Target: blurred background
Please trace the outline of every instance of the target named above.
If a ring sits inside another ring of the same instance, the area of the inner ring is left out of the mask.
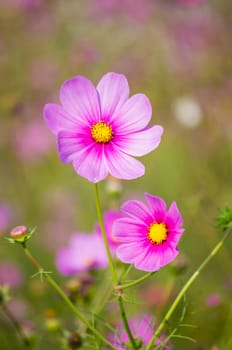
[[[232,177],[232,124],[231,120],[232,100],[232,2],[224,0],[67,0],[0,0],[0,154],[1,158],[0,175],[0,285],[10,284],[11,299],[8,304],[14,316],[35,338],[35,349],[51,349],[56,346],[62,348],[46,328],[46,320],[51,316],[50,309],[67,319],[67,327],[73,327],[63,306],[58,302],[50,288],[32,276],[35,271],[28,263],[21,248],[2,239],[14,226],[23,224],[38,229],[29,245],[34,254],[47,269],[53,271],[56,279],[65,284],[68,279],[60,275],[55,266],[55,258],[58,250],[67,244],[71,234],[78,231],[91,232],[96,222],[92,185],[75,173],[71,165],[64,165],[59,161],[55,138],[48,130],[43,120],[43,105],[49,102],[59,103],[59,90],[62,82],[76,75],[84,75],[96,84],[104,73],[111,71],[125,74],[128,79],[132,94],[142,92],[150,98],[153,108],[153,123],[162,125],[165,131],[159,148],[140,160],[146,165],[146,175],[140,179],[122,182],[122,194],[115,200],[111,195],[107,181],[100,184],[103,208],[118,207],[125,200],[131,198],[142,199],[144,191],[163,197],[169,205],[175,199],[183,215],[185,232],[180,243],[181,258],[186,266],[185,272],[175,279],[167,268],[163,270],[151,283],[140,289],[139,295],[152,313],[157,322],[169,302],[187,278],[207,255],[220,238],[220,234],[215,228],[215,218],[219,208],[232,205],[231,181]],[[195,327],[181,329],[180,333],[196,339],[196,343],[181,339],[172,339],[174,349],[215,350],[232,350],[231,330],[232,322],[231,294],[232,290],[232,279],[231,238],[223,249],[203,272],[187,295],[185,322]],[[23,348],[6,316],[0,313],[0,341],[2,350]],[[135,305],[129,305],[133,313]]]

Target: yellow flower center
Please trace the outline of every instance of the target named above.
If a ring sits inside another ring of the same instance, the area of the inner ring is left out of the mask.
[[[106,123],[104,122],[98,122],[92,126],[91,131],[92,138],[98,143],[108,143],[112,140],[113,136],[113,134],[112,127]]]
[[[164,242],[166,240],[167,236],[167,229],[165,225],[166,224],[160,223],[152,223],[149,228],[148,235],[148,237],[151,242],[152,243],[156,244],[160,244]]]

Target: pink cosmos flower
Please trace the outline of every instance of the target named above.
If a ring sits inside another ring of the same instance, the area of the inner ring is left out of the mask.
[[[129,325],[132,333],[136,341],[140,343],[140,347],[142,348],[148,345],[154,333],[154,324],[150,315],[146,315],[145,317],[140,315],[140,316],[134,318],[129,321]],[[130,341],[123,325],[121,323],[115,333],[110,333],[108,337],[111,343],[117,350],[121,350],[130,349],[129,345]],[[160,337],[155,340],[155,346],[160,345],[165,341],[164,335]],[[169,341],[161,349],[167,350],[171,350],[172,348]]]
[[[181,236],[184,231],[182,227],[183,221],[180,213],[175,202],[173,202],[168,210],[163,199],[149,194],[145,192],[145,196],[148,206],[141,202],[136,200],[131,200],[125,203],[120,209],[130,217],[116,220],[113,226],[113,233],[115,238],[121,243],[117,249],[116,254],[119,259],[124,262],[134,264],[135,268],[146,271],[156,271],[172,261],[178,254],[178,250],[177,245]]]
[[[95,268],[102,269],[108,266],[108,261],[103,241],[101,237],[98,233],[95,232],[91,234],[81,233],[77,233],[72,235],[69,241],[69,245],[67,248],[63,248],[58,252],[56,260],[56,265],[59,271],[64,275],[69,276],[73,275],[77,273],[84,272]]]
[[[104,75],[96,87],[85,77],[77,76],[67,81],[62,85],[60,93],[61,106],[56,104],[46,104],[44,110],[45,121],[52,132],[58,137],[58,150],[61,161],[65,163],[72,163],[76,172],[90,181],[96,183],[106,178],[109,173],[114,177],[128,180],[142,176],[145,171],[143,164],[132,157],[146,154],[158,147],[163,131],[162,126],[147,126],[151,118],[152,110],[151,105],[147,97],[142,94],[137,94],[129,98],[129,88],[127,80],[124,75],[111,72]]]
[[[10,287],[15,288],[20,286],[23,280],[23,277],[21,272],[19,268],[15,265],[9,262],[8,262],[2,261],[4,262],[0,262],[0,285],[6,285]]]

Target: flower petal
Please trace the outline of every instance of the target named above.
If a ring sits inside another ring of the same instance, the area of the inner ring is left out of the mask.
[[[125,76],[121,74],[118,74],[111,72],[104,75],[99,82],[97,86],[97,90],[100,96],[101,111],[102,119],[105,121],[109,121],[116,112],[125,102],[129,96],[129,87],[128,82]]]
[[[72,116],[68,113],[60,106],[56,104],[46,104],[44,107],[44,118],[47,125],[50,130],[51,130],[56,136],[59,131],[64,130],[70,130],[76,129],[78,124],[74,117]]]
[[[177,246],[182,235],[185,230],[181,228],[178,228],[173,230],[168,228],[168,234],[167,245],[168,243],[171,247],[176,248],[176,246]],[[165,223],[165,220],[164,221]]]
[[[148,153],[157,148],[160,142],[163,131],[163,128],[160,126],[153,126],[143,129],[142,131],[128,134],[124,135],[115,135],[114,141],[117,146],[124,152],[130,155],[135,156],[142,156]]]
[[[126,103],[115,113],[111,120],[113,124],[113,128],[117,129],[117,134],[125,134],[135,132],[145,128],[149,122],[151,118],[152,112],[152,108],[149,99],[143,94],[136,94],[128,99]]]
[[[144,175],[145,169],[142,163],[130,156],[122,152],[110,143],[105,149],[105,160],[109,171],[111,175],[117,178],[122,179],[128,180],[137,178],[143,175]]]
[[[84,271],[85,269],[85,265],[83,264],[81,259],[80,262],[77,256],[77,252],[69,248],[62,248],[58,253],[56,259],[56,266],[57,268],[62,274],[67,276],[72,275],[78,271]]]
[[[176,202],[172,202],[169,209],[168,210],[166,214],[166,216],[164,222],[170,229],[174,229],[182,226],[183,224],[183,220],[179,210],[177,206]]]
[[[179,253],[178,249],[171,246],[167,244],[165,244],[159,248],[162,250],[162,254],[159,256],[161,256],[160,265],[162,267],[168,264],[174,260]]]
[[[144,248],[136,242],[128,244],[121,244],[116,250],[116,254],[119,260],[120,260],[125,263],[133,263],[138,255],[139,255],[143,252]]]
[[[136,200],[129,200],[121,206],[121,210],[126,214],[134,218],[140,222],[145,225],[145,227],[149,226],[153,221],[153,218],[151,214],[148,209],[143,202]]]
[[[93,144],[87,147],[78,153],[76,153],[74,158],[73,163],[74,168],[79,175],[85,177],[91,182],[96,183],[106,178],[108,174],[108,170],[105,164],[104,149],[104,145]]]
[[[160,223],[161,221],[162,223],[166,213],[166,204],[163,199],[159,198],[161,197],[154,196],[148,193],[146,193],[144,194],[147,202],[150,208],[150,210],[155,221],[159,223]]]
[[[142,225],[138,223],[133,219],[127,218],[122,218],[118,219],[114,222],[112,230],[113,230],[113,235],[119,242],[125,242],[127,243],[136,241],[146,239],[146,230],[147,230],[146,226]]]
[[[73,161],[75,158],[77,153],[87,152],[85,150],[93,144],[92,138],[89,136],[88,132],[83,129],[79,131],[81,132],[62,131],[58,133],[58,148],[59,154],[61,161],[65,163],[69,163]]]
[[[100,120],[100,108],[99,97],[97,92],[92,82],[84,77],[80,76],[78,76],[66,81],[62,86],[60,92],[60,99],[65,110],[66,110],[71,114],[81,118],[84,123],[92,125]]]
[[[157,254],[156,252],[152,246],[148,246],[143,252],[142,254],[137,256],[134,263],[135,268],[139,269],[144,271],[151,272],[159,270],[161,266],[160,263],[160,255],[158,252],[158,248],[157,250]]]

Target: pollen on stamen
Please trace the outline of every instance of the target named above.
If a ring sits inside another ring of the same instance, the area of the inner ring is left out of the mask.
[[[92,126],[91,131],[92,138],[98,143],[108,143],[112,140],[113,136],[113,134],[112,127],[106,123],[104,122],[98,122]]]
[[[157,222],[150,224],[147,236],[151,243],[156,244],[162,244],[165,240],[166,242],[167,234],[167,229],[165,224],[161,223],[155,223]]]

